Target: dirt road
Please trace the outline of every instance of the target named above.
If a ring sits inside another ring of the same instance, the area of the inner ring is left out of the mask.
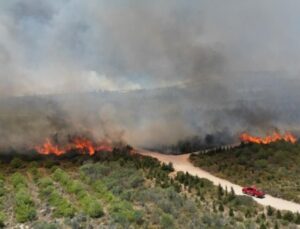
[[[195,175],[202,178],[205,178],[211,181],[216,185],[221,185],[224,189],[227,185],[228,190],[232,188],[234,189],[235,193],[239,195],[243,195],[241,186],[234,184],[226,180],[217,177],[205,171],[198,167],[195,167],[189,160],[189,154],[179,155],[167,155],[154,152],[140,150],[139,153],[145,155],[150,156],[156,158],[162,162],[169,163],[170,161],[173,165],[176,171],[181,171],[190,173],[191,175]],[[279,210],[288,210],[294,212],[300,212],[300,204],[278,198],[273,197],[269,195],[265,195],[267,196],[263,199],[254,198],[255,201],[265,206],[270,206]]]

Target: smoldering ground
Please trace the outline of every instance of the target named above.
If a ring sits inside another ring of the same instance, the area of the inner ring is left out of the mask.
[[[118,1],[94,1],[60,0],[50,1],[30,0],[26,1],[14,0],[0,3],[0,94],[2,98],[0,104],[0,118],[1,144],[6,146],[28,144],[39,142],[48,136],[57,134],[61,136],[79,132],[90,132],[97,138],[121,139],[135,145],[148,146],[159,144],[171,144],[185,138],[197,135],[205,138],[206,134],[225,133],[233,140],[239,132],[246,130],[261,132],[274,128],[298,130],[299,112],[297,99],[299,86],[299,66],[297,62],[300,46],[297,34],[297,10],[289,2],[271,1],[245,3],[235,0],[221,7],[218,1],[138,1],[134,0]]]

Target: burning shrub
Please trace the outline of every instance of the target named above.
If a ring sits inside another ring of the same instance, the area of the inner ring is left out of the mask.
[[[52,155],[60,156],[72,151],[76,151],[82,154],[87,154],[91,156],[100,151],[112,152],[113,148],[112,147],[109,143],[105,141],[97,142],[97,143],[92,141],[92,140],[82,137],[72,137],[69,142],[64,144],[57,144],[53,141],[51,139],[47,138],[43,144],[41,145],[36,146],[35,149],[39,154],[45,155],[49,155],[54,154]]]
[[[285,134],[280,134],[280,132],[276,131],[275,130],[272,134],[265,137],[260,137],[251,135],[247,133],[246,132],[241,134],[240,137],[241,141],[244,142],[260,144],[268,144],[279,141],[283,141],[293,143],[293,144],[297,142],[297,139],[292,133],[288,132],[283,133]]]

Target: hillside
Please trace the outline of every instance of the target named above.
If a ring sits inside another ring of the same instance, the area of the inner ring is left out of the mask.
[[[271,208],[265,210],[250,198],[245,196],[237,196],[232,190],[224,190],[220,187],[213,186],[210,181],[182,173],[174,173],[171,165],[161,164],[155,159],[130,153],[129,149],[120,149],[110,153],[103,152],[91,157],[80,155],[74,155],[67,157],[14,157],[9,163],[5,157],[1,165],[0,193],[1,197],[0,208],[0,217],[1,225],[10,228],[20,228],[25,225],[31,228],[183,228],[265,228],[282,226],[292,228],[295,223],[300,223],[300,215],[287,212],[281,212]]]
[[[252,144],[242,145],[239,147],[227,150],[221,150],[204,154],[196,155],[192,154],[190,158],[193,164],[218,176],[224,178],[241,185],[255,185],[264,190],[271,195],[294,201],[300,203],[300,182],[299,178],[300,170],[299,166],[300,160],[300,145],[281,142],[278,142],[266,145]]]

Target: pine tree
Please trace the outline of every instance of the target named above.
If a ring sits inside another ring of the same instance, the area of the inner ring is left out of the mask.
[[[260,229],[266,229],[268,228],[264,225],[266,224],[261,224]]]
[[[292,212],[289,211],[287,212],[283,215],[283,219],[289,222],[292,222],[294,220],[294,216]]]
[[[281,213],[278,209],[276,213],[276,215],[277,219],[281,219],[282,217]]]
[[[219,184],[218,187],[218,199],[221,199],[224,193],[223,190],[222,186]]]
[[[213,212],[217,212],[216,207],[214,202],[213,205]]]
[[[269,206],[267,208],[267,214],[268,216],[272,216],[274,212],[274,209]]]
[[[220,212],[224,212],[224,207],[222,203],[219,205],[219,210]]]
[[[300,225],[300,215],[298,211],[295,216],[295,224]]]
[[[232,187],[231,186],[231,190],[228,196],[228,201],[232,201],[235,197],[235,193]]]
[[[248,218],[252,217],[251,216],[251,213],[249,209],[248,208],[245,214],[245,217]]]

